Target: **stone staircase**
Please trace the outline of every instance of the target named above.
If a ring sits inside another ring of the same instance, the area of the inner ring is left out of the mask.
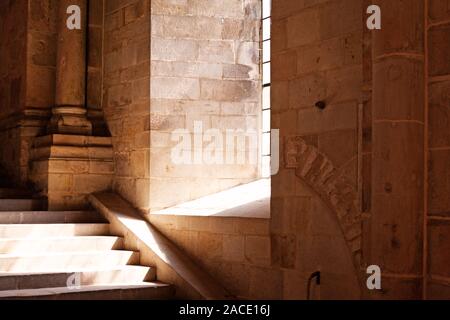
[[[156,281],[156,273],[154,268],[140,265],[140,253],[124,250],[124,239],[111,235],[109,225],[97,211],[41,211],[45,203],[39,199],[33,199],[30,193],[25,190],[1,187],[0,192],[0,299],[97,299],[101,300],[116,299],[169,299],[175,295],[173,286]]]

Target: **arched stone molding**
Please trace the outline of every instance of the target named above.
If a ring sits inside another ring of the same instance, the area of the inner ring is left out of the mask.
[[[342,175],[328,158],[324,155],[314,146],[309,145],[300,137],[297,136],[293,137],[287,137],[285,145],[285,166],[289,169],[295,169],[296,176],[306,183],[328,206],[336,216],[348,247],[354,264],[356,273],[359,275],[361,260],[362,234],[362,217],[358,207],[357,192],[345,176]]]

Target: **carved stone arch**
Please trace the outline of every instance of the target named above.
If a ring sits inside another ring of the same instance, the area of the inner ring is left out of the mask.
[[[308,185],[325,203],[336,216],[354,264],[356,274],[360,279],[362,237],[362,216],[358,208],[358,201],[357,192],[347,178],[340,173],[329,159],[324,155],[314,146],[309,145],[300,137],[287,137],[285,148],[285,166],[289,169],[295,169],[296,176]]]

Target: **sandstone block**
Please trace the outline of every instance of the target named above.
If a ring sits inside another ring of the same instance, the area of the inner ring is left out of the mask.
[[[431,76],[447,75],[450,74],[450,62],[448,58],[450,54],[450,26],[446,25],[431,28],[429,35],[429,71]]]
[[[151,55],[152,60],[175,61],[192,61],[197,59],[199,50],[199,44],[197,41],[181,39],[177,40],[171,39],[167,39],[153,38],[151,45],[152,46]]]
[[[373,188],[372,192],[376,194],[393,195],[405,195],[415,196],[419,199],[423,193],[422,191],[423,185],[423,150],[423,125],[415,123],[397,123],[381,122],[374,124],[374,140],[379,141],[389,141],[389,143],[374,145],[373,150],[372,166],[373,170]]]
[[[151,92],[152,98],[177,99],[198,99],[200,96],[200,84],[198,79],[181,78],[157,77],[153,77],[151,83]]]
[[[288,18],[287,27],[287,48],[294,48],[302,45],[314,43],[320,39],[320,26],[319,13],[318,9],[313,7],[309,9],[302,11]]]
[[[429,18],[430,18],[432,22],[438,22],[450,19],[450,6],[448,0],[432,0],[430,1],[429,2]]]
[[[224,81],[204,79],[200,81],[201,85],[201,99],[207,100],[230,101],[258,101],[258,91],[256,82],[248,81]]]
[[[297,52],[293,50],[291,50],[278,54],[274,54],[271,59],[272,67],[278,72],[274,72],[273,77],[272,75],[272,80],[276,81],[278,80],[282,81],[285,80],[289,80],[297,74]]]
[[[423,33],[416,30],[423,30],[423,18],[424,2],[420,0],[414,0],[407,3],[399,3],[391,1],[381,1],[381,9],[383,13],[383,24],[396,26],[392,28],[383,28],[374,34],[373,51],[375,58],[381,55],[397,52],[403,52],[421,54],[423,53]]]
[[[448,169],[450,161],[450,150],[434,150],[430,152],[429,167],[429,192],[428,196],[429,204],[429,213],[434,214],[450,213],[450,200],[449,196],[450,188],[450,174]]]
[[[231,41],[203,41],[198,43],[199,49],[198,61],[206,62],[221,63],[234,63],[234,43]]]
[[[443,147],[450,147],[450,129],[449,131],[450,123],[450,81],[431,84],[429,88],[429,139],[430,147],[434,148]]]
[[[412,120],[423,121],[424,114],[423,99],[423,64],[409,59],[394,58],[390,58],[374,64],[374,86],[373,90],[377,92],[373,97],[373,104],[377,106],[374,110],[373,115],[375,119],[404,120]],[[389,86],[382,85],[389,82]]]
[[[240,262],[244,260],[244,254],[245,248],[244,246],[245,242],[245,238],[242,236],[227,235],[223,237],[223,256],[224,260],[229,261],[233,261]]]
[[[450,277],[450,271],[448,268],[450,261],[450,248],[449,246],[450,242],[449,238],[450,224],[445,221],[432,221],[429,227],[429,236],[430,240],[429,244],[430,248],[429,256],[430,262],[429,261],[430,266],[429,270],[432,276]]]
[[[271,242],[270,237],[258,236],[247,236],[245,240],[245,256],[247,260],[251,263],[259,265],[270,265],[271,249]]]
[[[112,177],[108,175],[103,175],[81,174],[75,174],[73,177],[73,190],[78,193],[82,193],[87,194],[95,192],[104,191],[110,190],[112,185]]]

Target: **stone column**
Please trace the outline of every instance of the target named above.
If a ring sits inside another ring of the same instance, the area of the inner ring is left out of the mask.
[[[86,45],[87,23],[87,0],[59,0],[58,23],[57,55],[56,76],[56,87],[55,106],[52,111],[53,115],[48,128],[49,133],[91,135],[92,133],[92,126],[86,116],[87,110],[85,106],[86,70]],[[70,30],[67,25],[67,20],[72,13],[68,12],[68,8],[73,5],[78,6],[81,10],[81,30],[76,29]]]
[[[98,137],[92,136],[92,126],[87,117],[87,109],[85,105],[86,71],[86,60],[87,6],[87,0],[58,0],[60,5],[58,13],[58,27],[55,106],[52,110],[53,115],[48,126],[48,135],[35,138],[31,150],[31,156],[30,181],[34,184],[34,189],[47,199],[49,210],[82,210],[89,207],[87,196],[92,193],[108,190],[112,188],[114,169],[112,141],[111,137]],[[71,16],[72,12],[67,13],[69,6],[79,6],[81,15],[81,29],[68,29],[67,20]],[[99,6],[98,11],[103,12],[103,8]],[[104,2],[96,2],[102,5]]]
[[[421,297],[424,193],[424,114],[425,108],[424,59],[424,0],[395,1],[389,0],[373,1],[382,8],[382,30],[373,31],[373,93],[372,97],[373,109],[372,201],[370,248],[368,263],[380,266],[382,274],[382,290],[368,293],[384,298],[393,298],[408,299]]]

